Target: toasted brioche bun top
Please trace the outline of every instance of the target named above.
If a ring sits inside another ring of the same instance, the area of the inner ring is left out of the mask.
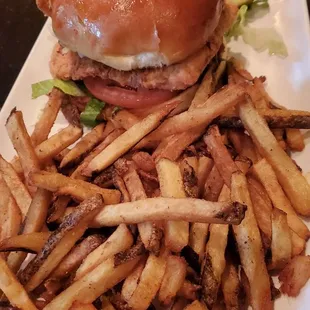
[[[180,62],[203,47],[218,24],[223,7],[223,0],[78,0],[37,0],[38,7],[47,15],[52,17],[54,31],[62,45],[87,57],[119,70],[131,70],[139,68],[156,67]]]

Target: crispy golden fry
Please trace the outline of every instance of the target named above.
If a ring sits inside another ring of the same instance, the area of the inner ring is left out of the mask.
[[[8,163],[0,154],[0,172],[2,176],[10,190],[12,194],[12,195],[17,203],[22,215],[23,219],[24,219],[26,215],[31,202],[32,198],[27,188],[22,181],[10,163]]]
[[[35,310],[37,309],[27,294],[27,293],[23,287],[18,281],[15,276],[6,263],[0,255],[0,288],[4,293],[9,300],[12,305],[17,307],[22,310]]]
[[[224,298],[225,304],[227,310],[237,310],[241,309],[241,305],[239,299],[240,294],[241,290],[241,285],[238,272],[238,267],[232,263],[231,259],[226,259],[226,265],[222,278],[221,286]]]
[[[262,241],[264,246],[265,250],[269,249],[271,245],[272,235],[272,211],[273,207],[270,199],[261,184],[257,180],[250,176],[248,178],[248,187],[253,205],[253,209],[258,226],[261,232]]]
[[[47,219],[48,224],[49,223],[54,222],[62,218],[65,213],[66,209],[68,205],[71,200],[71,197],[69,196],[59,196],[54,202],[50,209],[49,210],[49,215]]]
[[[70,310],[96,310],[97,308],[91,304],[87,304],[78,302],[74,302],[70,308]]]
[[[187,263],[183,258],[173,255],[169,255],[167,259],[166,270],[159,290],[158,295],[158,299],[161,304],[166,306],[170,305],[173,301],[178,292],[182,286],[185,280]]]
[[[196,198],[198,198],[199,193],[198,182],[197,174],[198,170],[198,158],[196,157],[185,157],[180,163],[181,175],[182,173],[184,189],[187,197]]]
[[[304,150],[305,146],[305,142],[302,134],[300,130],[298,129],[286,129],[286,141],[288,145],[288,146],[292,151],[296,151],[300,152]]]
[[[60,108],[65,96],[60,90],[54,88],[50,94],[49,99],[39,119],[36,124],[33,132],[31,135],[31,139],[34,146],[36,146],[40,144],[47,139],[53,126],[60,109]]]
[[[175,163],[167,159],[161,159],[156,165],[156,167],[159,179],[161,195],[162,197],[173,198],[185,198],[186,194],[184,190],[183,182],[181,172],[179,166]],[[184,221],[179,222],[171,221],[167,221],[165,224],[165,244],[167,248],[174,252],[179,252],[188,244],[189,236],[189,223]]]
[[[281,128],[310,129],[310,112],[306,111],[288,110],[272,109],[267,110],[258,110],[257,112],[267,123],[270,128]],[[222,128],[228,128],[243,129],[245,125],[241,117],[240,117],[234,113],[229,113],[231,114],[226,114],[220,117],[216,122],[217,125]]]
[[[232,226],[237,243],[242,266],[249,281],[250,288],[251,304],[254,309],[272,309],[270,285],[269,277],[265,263],[261,238],[255,217],[251,200],[248,190],[246,177],[240,172],[236,172],[232,174],[231,194],[233,200],[246,204],[248,208],[244,219],[239,226]]]
[[[112,179],[113,177],[113,183],[116,189],[118,189],[121,193],[121,202],[129,202],[131,201],[130,196],[127,189],[123,179],[116,173],[114,173]]]
[[[14,109],[7,120],[6,127],[8,134],[13,145],[20,159],[21,165],[25,176],[26,184],[30,185],[28,179],[30,172],[40,171],[40,163],[32,144],[31,139],[27,131],[23,118],[22,112],[18,111]],[[30,187],[31,192],[34,192],[36,190],[34,187]]]
[[[108,299],[107,297],[103,296],[101,298],[102,305],[101,303],[101,310],[115,310],[114,306],[111,303]]]
[[[126,279],[123,284],[122,288],[121,295],[124,300],[128,302],[132,296],[137,287],[140,280],[141,275],[144,269],[146,262],[146,260],[140,260],[140,261],[133,271],[132,272]]]
[[[81,138],[81,140],[65,155],[60,164],[60,168],[62,168],[77,160],[79,160],[83,155],[88,153],[90,151],[98,144],[102,141],[103,133],[105,128],[105,124],[101,123],[91,130],[88,134]]]
[[[84,176],[89,176],[96,172],[101,171],[109,166],[124,154],[141,140],[145,136],[157,127],[158,127],[161,121],[178,103],[177,99],[173,99],[167,103],[165,108],[160,111],[151,114],[132,127],[127,131],[116,139],[91,161],[88,165],[83,171]]]
[[[278,181],[278,179],[274,171],[265,159],[262,159],[254,165],[251,171],[257,179],[261,182],[268,194],[274,206],[279,209],[283,211],[287,214],[287,218],[289,227],[301,237],[308,240],[309,235],[309,231],[307,227],[303,222],[297,215],[290,202],[283,191],[283,190]]]
[[[1,212],[0,221],[0,241],[15,236],[19,233],[20,226],[22,221],[22,216],[20,210],[15,201],[6,183],[2,177],[1,172],[0,175],[0,208]]]
[[[274,207],[272,214],[272,233],[271,254],[272,258],[268,269],[282,269],[290,261],[292,252],[292,245],[291,240],[290,229],[287,222],[286,213]]]
[[[156,295],[159,289],[161,284],[164,277],[167,261],[168,252],[164,247],[158,257],[153,254],[150,254],[146,262],[144,270],[143,270],[137,287],[128,301],[128,306],[134,309],[147,309]]]
[[[120,201],[120,192],[116,190],[103,189],[93,184],[86,182],[82,180],[76,180],[65,176],[58,173],[51,173],[44,171],[40,171],[36,173],[33,173],[30,177],[32,183],[41,188],[43,188],[52,192],[56,192],[57,195],[71,195],[78,200],[82,201],[96,194],[101,194],[106,204],[111,204],[116,203]]]
[[[278,142],[281,147],[285,150],[287,149],[287,145],[285,140],[284,139],[284,134],[285,130],[283,129],[272,129],[272,132]]]
[[[161,126],[141,141],[137,147],[142,148],[147,146],[151,141],[160,141],[165,137],[203,126],[203,129],[212,122],[216,118],[228,109],[233,107],[244,100],[244,90],[241,86],[235,85],[224,87],[208,99],[209,103],[205,102],[206,108],[199,108],[184,112],[180,114],[170,118],[163,122]]]
[[[195,301],[189,305],[185,307],[185,309],[183,310],[207,310],[206,306],[197,300]]]
[[[146,200],[147,196],[140,178],[136,170],[133,166],[132,163],[128,162],[128,171],[123,175],[123,179],[131,199],[131,201]],[[157,254],[159,250],[160,252],[161,235],[158,231],[158,227],[154,223],[150,222],[144,222],[138,224],[138,228],[140,236],[145,248]]]
[[[197,174],[198,182],[199,196],[197,197],[202,197],[203,192],[204,190],[204,186],[210,172],[213,166],[213,161],[209,157],[203,156],[201,157],[199,157],[198,164],[198,172]]]
[[[237,130],[228,130],[228,137],[231,142],[238,153],[240,155],[249,158],[253,163],[257,163],[258,158],[256,153],[254,144],[250,137],[243,132],[245,131]]]
[[[136,152],[132,157],[132,159],[139,169],[140,169],[146,172],[150,172],[156,169],[155,163],[151,155],[145,152]]]
[[[25,285],[25,289],[28,291],[32,291],[46,279],[60,262],[67,254],[84,233],[93,218],[103,206],[103,199],[99,194],[86,200],[78,206],[74,212],[66,217],[66,218],[56,231],[54,231],[41,251],[27,266],[20,275],[20,279]]]
[[[209,128],[207,133],[204,137],[204,140],[209,150],[214,161],[214,163],[225,183],[229,188],[231,185],[231,176],[234,172],[239,171],[239,169],[229,153],[222,140],[218,127],[214,125]]]
[[[45,310],[54,310],[58,309],[69,310],[74,301],[86,303],[91,303],[108,290],[124,279],[138,263],[140,259],[140,256],[131,261],[116,267],[114,265],[114,258],[112,257],[103,262],[79,280],[74,282],[65,290],[61,293],[49,304],[45,308]]]
[[[295,233],[291,228],[290,231],[291,235],[292,251],[292,257],[294,257],[301,254],[305,249],[306,245],[306,241]]]
[[[260,152],[272,166],[276,174],[279,181],[294,207],[297,212],[303,215],[310,215],[310,186],[300,172],[292,160],[279,145],[277,141],[272,134],[266,123],[253,106],[249,100],[247,102],[240,105],[239,108],[239,115],[246,128]]]
[[[50,234],[49,232],[34,232],[36,233],[18,235],[11,237],[7,238],[0,242],[0,252],[17,251],[22,251],[30,253],[39,253],[47,240],[49,238]]]
[[[55,156],[54,157],[53,159],[58,163],[60,163],[63,159],[70,151],[70,149],[68,148],[66,148],[63,150]]]
[[[105,241],[104,237],[100,235],[91,235],[86,238],[80,243],[74,247],[60,263],[57,267],[52,273],[49,278],[53,280],[57,279],[61,279],[69,276],[71,272],[75,271],[81,264],[86,257],[97,248]]]
[[[202,287],[202,297],[208,308],[212,309],[217,299],[218,291],[220,287],[222,275],[224,271],[226,263],[225,260],[225,254],[227,242],[229,227],[228,225],[222,225],[212,224],[209,229],[210,233],[209,239],[206,246],[205,257],[203,264],[202,277],[201,283]],[[229,188],[225,185],[222,190],[218,201],[230,201],[230,192]]]
[[[204,256],[206,242],[209,228],[209,224],[201,223],[192,223],[190,228],[189,243],[190,247],[199,255],[199,261],[201,262]]]
[[[109,226],[115,226],[122,223],[131,224],[135,224],[147,221],[176,221],[197,222],[223,224],[234,224],[238,225],[242,220],[245,214],[246,206],[239,203],[229,202],[222,203],[214,202],[210,202],[198,199],[186,198],[151,198],[149,199],[132,202],[105,206],[96,217],[93,223],[94,227]]]
[[[215,164],[207,178],[206,182],[205,183],[203,197],[205,200],[212,201],[217,201],[223,187],[224,183],[223,179],[220,174],[218,169],[217,168]]]
[[[127,110],[125,109],[123,109],[119,111],[114,115],[112,115],[110,119],[112,123],[113,123],[117,126],[115,127],[123,128],[126,130],[130,129],[133,125],[137,124],[141,119]]]
[[[281,272],[279,276],[279,279],[282,284],[280,289],[282,293],[286,294],[289,296],[295,297],[299,295],[301,288],[306,284],[310,277],[310,256],[295,256],[292,260]]]
[[[114,255],[131,247],[133,243],[133,237],[126,225],[120,225],[116,230],[103,244],[98,247],[88,255],[79,268],[76,273],[74,281],[76,281],[80,279],[88,273],[95,269],[99,265],[104,261],[109,258],[114,256]]]

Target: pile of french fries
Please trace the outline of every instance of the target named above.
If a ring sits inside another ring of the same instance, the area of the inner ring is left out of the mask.
[[[290,151],[301,151],[304,147],[304,139],[300,129],[310,128],[310,112],[287,110],[278,106],[268,95],[263,87],[264,77],[253,78],[236,60],[225,60],[211,65],[200,84],[188,89],[172,100],[151,108],[116,111],[107,105],[101,113],[105,120],[83,136],[83,129],[70,125],[50,137],[50,132],[66,95],[57,89],[53,90],[32,134],[27,132],[21,111],[13,110],[6,123],[6,129],[17,154],[10,162],[0,157],[1,224],[0,229],[0,271],[1,307],[14,307],[25,310],[38,309],[54,310],[65,309],[131,309],[135,310],[152,309],[222,309],[237,310],[251,306],[254,310],[273,309],[275,300],[281,293],[296,297],[310,277],[310,257],[304,254],[309,231],[300,216],[310,216],[310,186],[302,172],[289,155]],[[271,275],[278,275],[281,283],[280,291],[274,285]]]

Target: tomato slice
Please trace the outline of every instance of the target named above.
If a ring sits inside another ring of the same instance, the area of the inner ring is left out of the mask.
[[[89,77],[84,80],[85,85],[90,92],[97,98],[110,104],[127,108],[141,108],[162,103],[176,96],[178,92],[173,92],[165,90],[157,90],[159,89],[152,90],[141,88],[136,90],[128,89],[113,85],[108,81],[98,78]]]

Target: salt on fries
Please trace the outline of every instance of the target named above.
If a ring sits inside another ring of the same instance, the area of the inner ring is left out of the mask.
[[[151,108],[115,111],[113,107],[106,106],[99,117],[106,119],[82,137],[82,129],[71,125],[49,137],[54,122],[64,98],[61,91],[54,89],[32,135],[27,132],[21,111],[13,110],[5,126],[17,154],[11,163],[0,156],[1,227],[0,232],[0,288],[8,300],[7,304],[23,309],[94,309],[99,302],[102,309],[130,308],[139,310],[147,309],[154,303],[173,310],[186,309],[212,309],[224,302],[226,309],[240,309],[247,300],[254,310],[272,309],[275,290],[269,272],[280,271],[281,293],[296,297],[309,278],[309,257],[302,255],[310,232],[298,214],[310,215],[310,186],[295,164],[284,150],[301,151],[305,145],[299,128],[310,128],[310,113],[276,108],[264,89],[261,78],[254,78],[234,61],[228,63],[228,85],[216,92],[221,76],[225,74],[226,61],[222,60],[219,66],[211,65],[200,85],[195,85],[172,100]],[[231,233],[237,242],[232,242]]]

